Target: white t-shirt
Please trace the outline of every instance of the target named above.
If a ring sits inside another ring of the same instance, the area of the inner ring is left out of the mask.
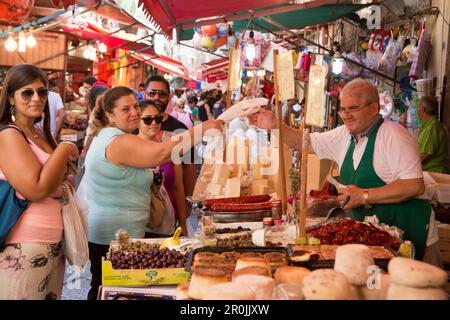
[[[375,143],[373,166],[376,173],[382,181],[388,184],[398,179],[410,179],[423,178],[423,175],[417,143],[409,132],[403,127],[388,120],[384,120],[383,124],[380,126]],[[352,138],[345,126],[341,126],[337,128],[323,133],[313,133],[310,135],[311,141],[311,146],[319,159],[330,159],[337,163],[341,169]],[[355,146],[353,157],[353,162],[354,168],[357,168],[361,160],[368,142],[368,137],[363,137]],[[437,225],[434,219],[433,209],[430,218],[427,246],[430,246],[439,240]]]
[[[50,119],[50,128],[52,136],[55,133],[56,129],[56,121],[57,113],[59,110],[64,108],[64,105],[61,97],[59,94],[52,91],[49,91],[48,98],[49,107]],[[43,127],[43,121],[42,121],[37,124],[41,127]]]
[[[417,143],[405,128],[386,119],[379,129],[375,143],[373,166],[376,173],[384,182],[388,184],[398,179],[410,179],[423,178],[423,174],[418,149]],[[343,163],[351,141],[351,136],[345,126],[341,126],[337,128],[324,133],[311,133],[311,144],[314,151],[319,159],[330,159],[334,161],[341,167]],[[353,157],[353,164],[355,168],[359,165],[367,145],[368,137],[363,137],[355,146]]]

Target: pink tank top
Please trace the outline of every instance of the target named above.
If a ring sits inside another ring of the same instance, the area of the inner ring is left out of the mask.
[[[23,213],[18,221],[6,239],[5,244],[18,243],[57,243],[63,240],[63,224],[61,210],[61,204],[56,200],[51,198],[47,198],[38,202],[29,202],[28,207]],[[36,155],[40,163],[44,164],[51,155],[42,150],[33,143],[31,141],[30,146],[32,150]],[[5,180],[6,179],[2,171],[0,169],[0,179]],[[17,193],[19,197],[24,198],[23,196]]]

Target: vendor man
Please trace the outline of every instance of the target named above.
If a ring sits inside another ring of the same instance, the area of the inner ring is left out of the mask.
[[[377,89],[368,81],[363,79],[357,79],[348,83],[341,92],[339,113],[345,125],[324,133],[314,133],[310,134],[312,151],[321,159],[331,159],[339,165],[342,182],[348,187],[339,190],[341,203],[349,195],[350,199],[344,209],[350,209],[351,214],[358,220],[363,220],[365,216],[377,215],[381,223],[396,226],[404,231],[404,239],[413,241],[416,251],[416,259],[422,259],[425,251],[431,210],[429,201],[415,198],[423,194],[425,189],[420,159],[415,139],[402,127],[382,118],[379,114],[380,107]],[[285,126],[283,130],[286,144],[301,151],[301,131]],[[258,127],[275,128],[274,115],[262,109],[253,120]]]
[[[422,120],[423,124],[419,132],[418,141],[420,155],[423,171],[429,171],[441,173],[446,173],[447,141],[447,134],[442,124],[436,118],[439,106],[437,101],[434,97],[426,96],[419,99],[418,110],[418,117]]]

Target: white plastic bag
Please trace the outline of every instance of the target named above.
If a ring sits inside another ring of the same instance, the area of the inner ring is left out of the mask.
[[[67,204],[63,206],[62,211],[64,234],[64,253],[66,258],[71,266],[75,266],[80,268],[82,273],[83,272],[89,260],[88,238],[86,229],[86,225],[83,218],[80,214],[71,187],[66,185],[67,191],[68,189],[67,196],[68,200]]]
[[[78,211],[83,221],[83,225],[85,230],[85,233],[88,234],[88,228],[87,230],[88,222],[88,204],[86,200],[85,189],[85,180],[84,175],[80,182],[77,190],[75,194],[74,195],[75,201],[77,205]]]

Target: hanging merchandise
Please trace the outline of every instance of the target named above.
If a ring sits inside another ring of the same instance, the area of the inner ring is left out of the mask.
[[[246,31],[240,44],[242,48],[242,62],[244,67],[261,68],[262,62],[265,58],[268,53],[272,48],[269,41],[265,40],[261,32],[250,30],[251,31]]]
[[[306,118],[305,120],[306,124],[319,127],[324,127],[325,125],[326,108],[325,103],[326,103],[325,90],[326,85],[327,81],[328,69],[328,64],[323,63],[321,64],[317,64],[311,66],[309,78],[309,85],[308,89],[307,98]],[[318,56],[316,56],[316,64],[318,60]]]
[[[369,44],[369,48],[366,53],[365,61],[365,65],[371,69],[378,70],[380,64],[382,59],[383,53],[383,48],[387,38],[389,34],[383,30],[379,29],[372,34],[371,39]],[[370,80],[374,85],[378,85],[378,76],[370,72],[365,70],[364,77]]]
[[[399,36],[396,41],[392,36],[390,39],[387,47],[383,55],[378,69],[388,75],[392,75],[395,71],[398,59],[401,54],[405,39],[404,36]]]
[[[214,24],[194,28],[193,44],[195,48],[209,51],[214,52],[220,47],[228,44],[229,39],[229,33],[232,27],[227,23],[222,23],[218,24]],[[202,21],[202,19],[198,19],[200,20],[195,21]]]
[[[384,119],[388,119],[391,117],[394,107],[394,102],[391,95],[389,91],[385,91],[385,92],[379,94],[380,100],[380,109],[379,113],[381,114]]]
[[[309,78],[309,72],[311,64],[311,56],[309,52],[305,50],[299,54],[299,59],[298,57],[297,63],[294,69],[297,71],[296,78],[298,80],[301,82],[307,82]]]
[[[409,76],[417,79],[421,77],[423,72],[425,68],[426,62],[430,53],[431,45],[431,36],[425,28],[425,17],[423,21],[422,20],[421,30],[419,33],[420,37],[414,58],[409,75]]]
[[[356,78],[360,76],[362,69],[361,67],[348,61],[345,61],[343,67],[341,75],[341,77],[348,81]],[[355,53],[345,54],[344,52],[343,56],[350,60],[354,61],[358,63],[362,63],[361,62],[360,56]]]
[[[295,98],[295,90],[293,68],[293,60],[292,51],[289,50],[285,52],[278,55],[278,69],[277,71],[279,75],[283,75],[282,77],[278,77],[278,86],[279,90],[280,100],[287,100]]]

